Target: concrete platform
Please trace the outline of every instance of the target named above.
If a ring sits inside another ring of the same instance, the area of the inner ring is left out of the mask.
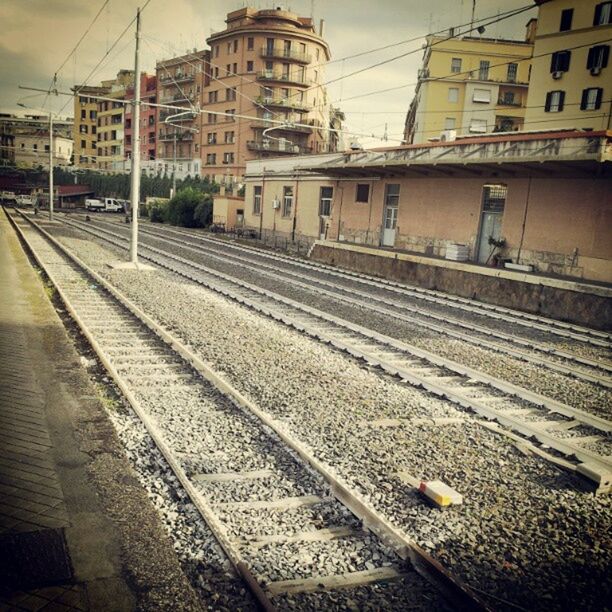
[[[63,325],[48,298],[38,275],[32,268],[4,213],[0,211],[0,610],[132,610],[136,609],[201,610],[201,606],[181,569],[170,541],[161,526],[159,517],[131,469],[96,392]]]
[[[478,300],[484,302],[537,314],[599,329],[612,329],[612,287],[603,284],[489,267],[467,262],[458,262],[396,250],[349,243],[316,240],[310,251],[311,259],[351,270]]]

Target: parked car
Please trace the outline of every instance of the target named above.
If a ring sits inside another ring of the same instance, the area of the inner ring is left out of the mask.
[[[104,198],[104,210],[107,212],[124,212],[125,209],[122,201],[115,198]]]
[[[17,195],[15,201],[16,205],[26,207],[33,206],[33,197],[30,195]]]
[[[85,199],[85,205],[86,209],[92,211],[105,211],[105,204],[102,200],[96,199]]]
[[[0,201],[8,203],[10,202],[14,203],[16,199],[16,196],[14,192],[8,191],[1,191],[0,194]]]

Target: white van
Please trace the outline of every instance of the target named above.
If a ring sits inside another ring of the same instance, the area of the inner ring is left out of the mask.
[[[85,205],[86,209],[92,211],[105,211],[105,204],[102,200],[96,199],[85,199]]]
[[[107,212],[124,212],[124,207],[121,201],[117,199],[113,198],[104,198],[104,210]]]
[[[21,206],[25,207],[29,206],[33,206],[33,199],[31,195],[17,195],[16,198],[15,202],[17,206]]]

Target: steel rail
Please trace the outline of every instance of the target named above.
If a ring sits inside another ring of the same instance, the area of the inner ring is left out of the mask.
[[[434,290],[404,284],[359,272],[336,268],[322,263],[304,260],[281,254],[268,252],[248,245],[231,243],[225,240],[185,230],[163,227],[163,231],[190,236],[196,239],[222,245],[229,249],[251,252],[259,257],[282,261],[298,267],[319,270],[330,275],[349,279],[368,285],[389,290],[401,294],[480,315],[570,338],[608,348],[612,347],[612,334],[602,331],[566,322],[479,301]]]
[[[459,332],[434,323],[426,323],[413,316],[373,305],[377,303],[396,308],[406,308],[401,304],[357,290],[338,286],[330,281],[313,278],[293,272],[283,271],[265,264],[250,265],[235,255],[220,255],[218,251],[204,247],[196,247],[190,242],[162,237],[158,233],[143,229],[143,234],[174,244],[178,243],[193,251],[201,250],[217,260],[224,262],[229,258],[233,258],[244,267],[263,275],[288,282],[296,286],[338,299],[350,304],[430,329],[455,338],[505,354],[510,354],[523,361],[528,361],[562,373],[607,387],[612,389],[612,380],[607,376],[594,375],[571,366],[536,356],[528,352],[504,346],[494,341],[478,339],[467,333]],[[608,373],[612,372],[612,366],[591,359],[585,358],[538,343],[517,338],[507,333],[416,309],[409,309],[420,315],[490,337],[497,338],[549,355],[597,370],[603,370]],[[342,293],[349,292],[364,299],[360,301]],[[293,280],[287,281],[287,276],[308,281]],[[316,286],[317,284],[332,288],[331,291]],[[266,272],[262,267],[272,271]]]
[[[202,267],[182,258],[142,244],[144,250],[151,251],[155,256],[141,254],[144,258],[283,323],[333,346],[413,385],[421,387],[434,394],[500,423],[528,438],[535,438],[541,443],[569,457],[575,457],[581,462],[577,469],[585,468],[585,475],[596,483],[601,491],[607,491],[611,485],[612,457],[599,455],[571,442],[571,439],[557,437],[545,431],[543,427],[534,425],[489,406],[481,399],[474,398],[454,385],[437,382],[430,377],[419,374],[409,367],[397,365],[396,361],[383,354],[390,349],[430,362],[434,367],[443,368],[463,377],[477,381],[510,395],[564,416],[604,432],[609,432],[612,425],[610,421],[560,403],[428,352],[377,333],[245,282]],[[363,349],[363,339],[358,343],[331,334],[290,316],[278,308],[279,303],[289,310],[293,309],[326,323],[380,344],[377,351]],[[196,271],[260,296],[274,303],[275,307],[255,302],[253,299],[192,274],[184,272],[168,264],[164,259],[170,259]],[[92,230],[84,230],[124,250],[126,246],[119,242],[116,235],[111,238],[101,236]]]
[[[362,495],[355,491],[326,464],[316,458],[306,446],[296,439],[284,424],[257,406],[175,337],[121,293],[118,289],[88,266],[34,221],[22,215],[29,223],[57,249],[101,286],[125,308],[177,353],[222,394],[247,413],[251,414],[272,431],[307,464],[325,480],[335,498],[361,520],[364,528],[370,530],[395,551],[401,559],[408,560],[417,572],[437,587],[458,610],[492,610],[489,606],[462,581],[448,572],[442,565],[368,504]],[[224,550],[237,572],[245,581],[264,609],[272,612],[276,609],[246,563],[232,544],[225,530],[204,498],[195,488],[165,442],[161,433],[145,412],[111,363],[105,356],[99,345],[71,305],[69,300],[33,249],[22,231],[9,214],[5,212],[13,226],[56,288],[62,300],[113,378],[145,425],[147,430]]]

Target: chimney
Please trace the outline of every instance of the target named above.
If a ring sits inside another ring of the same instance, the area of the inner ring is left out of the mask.
[[[319,28],[319,33],[320,37],[323,37],[324,29],[324,19],[320,19]]]
[[[537,18],[532,18],[527,22],[526,27],[526,31],[525,40],[529,43],[534,44],[537,31]]]

